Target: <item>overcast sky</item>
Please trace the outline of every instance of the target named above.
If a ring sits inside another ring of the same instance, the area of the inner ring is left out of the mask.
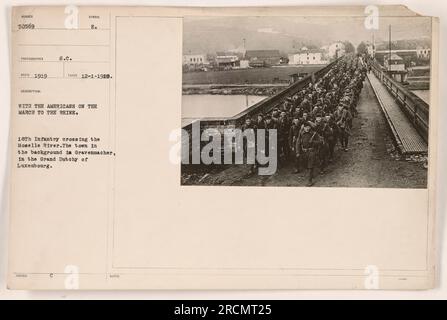
[[[350,40],[356,47],[361,41],[367,41],[372,39],[372,31],[365,28],[364,23],[364,18],[360,17],[270,17],[215,17],[211,18],[184,18],[184,52],[198,53],[205,51],[209,53],[220,50],[233,49],[244,46],[242,39],[246,38],[246,49],[278,49],[284,51],[294,51],[300,43],[308,41],[316,45],[321,46],[336,41]],[[385,17],[379,19],[379,30],[374,30],[376,41],[388,40],[388,25],[392,25],[392,40],[431,38],[431,17],[403,17],[395,18]]]

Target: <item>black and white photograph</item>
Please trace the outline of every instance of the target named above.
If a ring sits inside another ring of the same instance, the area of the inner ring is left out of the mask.
[[[266,186],[379,188],[427,188],[431,49],[431,18],[419,16],[409,17],[382,17],[371,10],[371,15],[366,17],[280,17],[264,16],[210,17],[185,17],[183,24],[182,85],[182,150],[181,185]]]

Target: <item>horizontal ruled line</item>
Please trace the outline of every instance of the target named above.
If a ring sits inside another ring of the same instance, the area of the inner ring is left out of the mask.
[[[40,28],[26,29],[16,29],[16,31],[24,31],[43,30],[59,30],[74,31],[83,30],[100,31],[104,30],[107,31],[111,29],[107,28],[93,28],[95,29],[89,28],[75,28],[71,29],[65,28],[52,28],[38,27]]]
[[[20,60],[17,62],[24,62],[29,63],[27,62],[44,63],[59,63],[63,62],[68,63],[108,63],[111,61],[73,61],[55,60]]]
[[[58,80],[62,79],[79,80],[112,80],[109,78],[90,78],[72,77],[49,77],[43,78],[25,77],[20,77],[19,75],[19,79],[30,79],[37,80],[41,81],[51,79],[58,79]]]
[[[107,47],[111,46],[109,44],[105,45],[99,44],[18,44],[18,46],[78,46],[99,47]]]

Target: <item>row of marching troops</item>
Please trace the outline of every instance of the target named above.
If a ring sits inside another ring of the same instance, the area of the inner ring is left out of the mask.
[[[267,114],[257,114],[256,119],[246,118],[241,130],[251,130],[265,129],[266,141],[265,153],[269,151],[268,144],[269,130],[275,129],[277,134],[277,154],[280,166],[289,161],[293,161],[296,174],[305,169],[309,170],[308,186],[313,186],[316,167],[323,174],[328,164],[333,161],[335,148],[339,144],[341,150],[348,151],[348,145],[353,119],[357,114],[356,108],[367,70],[366,66],[360,57],[350,55],[341,59],[321,78],[316,82],[301,90],[290,97],[282,104]]]

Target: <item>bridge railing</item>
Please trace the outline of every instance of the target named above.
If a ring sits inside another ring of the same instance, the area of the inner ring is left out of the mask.
[[[389,76],[380,64],[376,63],[373,66],[372,70],[376,76],[385,86],[395,99],[395,100],[416,129],[426,142],[428,142],[429,122],[429,104],[418,97]]]

